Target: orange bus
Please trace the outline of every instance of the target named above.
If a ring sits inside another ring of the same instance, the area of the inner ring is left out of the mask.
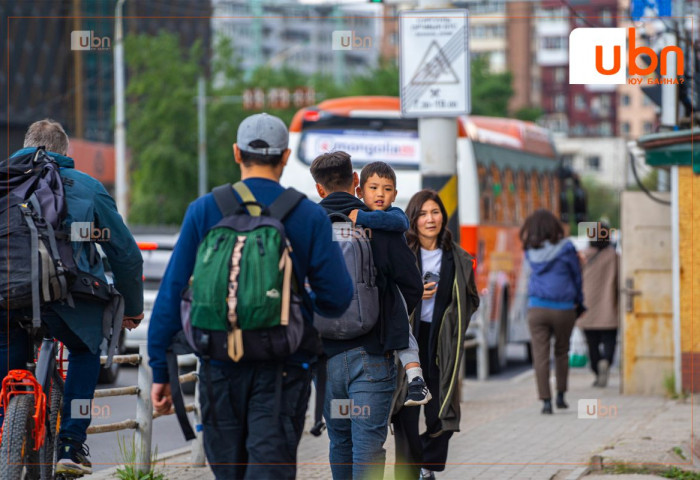
[[[558,157],[549,131],[532,123],[511,119],[461,115],[454,120],[458,123],[457,155],[457,188],[440,192],[454,198],[443,198],[450,214],[457,210],[460,229],[456,234],[462,247],[476,257],[476,281],[486,309],[483,313],[488,320],[485,330],[490,356],[490,370],[497,373],[505,364],[506,342],[528,343],[529,335],[526,319],[527,273],[521,269],[523,254],[518,235],[519,227],[527,216],[537,208],[547,208],[559,216],[559,200]],[[419,170],[420,148],[416,119],[402,118],[398,98],[365,96],[330,99],[298,111],[290,124],[290,147],[292,152],[281,183],[295,187],[319,201],[309,170],[310,164],[318,154],[333,150],[342,150],[351,154],[355,168],[359,170],[364,164],[378,160],[391,164],[396,171],[398,195],[396,205],[404,209],[412,195],[421,189],[421,178]]]

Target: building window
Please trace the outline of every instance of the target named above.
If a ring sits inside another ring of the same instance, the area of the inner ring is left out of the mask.
[[[587,156],[586,159],[586,166],[588,169],[597,171],[600,170],[600,158],[601,157],[593,155],[595,156]]]
[[[567,37],[555,36],[542,37],[542,48],[546,50],[559,50],[568,48],[568,41]]]
[[[624,122],[620,124],[621,133],[624,135],[629,135],[630,131],[630,126],[629,122]]]
[[[566,97],[562,94],[557,94],[554,99],[554,108],[556,112],[564,112],[566,108]]]
[[[600,135],[603,136],[612,136],[613,134],[613,130],[611,122],[602,122],[600,125]]]
[[[572,129],[572,135],[575,136],[581,136],[585,135],[586,130],[584,125],[579,123],[580,124],[575,124],[573,128]]]
[[[586,103],[585,98],[583,94],[576,94],[574,98],[574,105],[576,110],[585,110],[587,106]]]
[[[561,156],[562,165],[565,167],[569,168],[573,168],[574,155],[570,154],[565,154]]]
[[[608,26],[612,25],[613,22],[612,17],[610,10],[606,9],[603,9],[600,13],[601,23],[604,25]]]
[[[653,123],[651,122],[644,122],[644,127],[643,127],[645,135],[653,132]]]
[[[566,80],[566,69],[561,67],[555,69],[555,81],[558,83],[564,83]]]
[[[629,95],[627,94],[623,94],[621,97],[621,105],[625,106],[629,106],[631,104],[631,100]]]
[[[643,106],[649,106],[654,105],[654,103],[647,95],[643,95],[643,100],[642,102]]]

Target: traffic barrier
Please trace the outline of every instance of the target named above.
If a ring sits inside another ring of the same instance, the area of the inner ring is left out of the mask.
[[[113,356],[113,362],[120,364],[132,364],[138,366],[137,385],[132,386],[102,389],[95,390],[94,398],[103,398],[132,395],[136,395],[136,419],[130,419],[112,423],[90,426],[86,434],[95,434],[112,432],[124,430],[135,430],[136,464],[150,467],[151,463],[152,423],[154,419],[175,413],[173,407],[169,412],[162,414],[154,411],[150,395],[153,382],[151,369],[148,365],[148,356],[146,344],[140,344],[139,349],[139,354],[125,355],[117,355]],[[192,443],[192,465],[203,467],[205,463],[201,432],[197,427],[197,436]],[[195,422],[198,426],[201,422],[198,389],[196,389],[195,402],[186,405],[186,412],[195,412]],[[178,376],[181,383],[197,382],[197,375],[193,372]],[[107,357],[103,355],[100,360],[100,364],[105,364]],[[199,360],[196,367],[199,371]]]

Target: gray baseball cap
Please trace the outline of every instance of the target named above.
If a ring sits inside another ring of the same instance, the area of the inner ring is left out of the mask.
[[[266,155],[278,155],[283,153],[288,147],[288,131],[286,126],[280,118],[264,113],[260,113],[248,117],[243,120],[239,126],[237,134],[237,143],[240,150],[251,153]],[[253,147],[249,145],[257,140],[264,141],[269,145],[265,148]]]

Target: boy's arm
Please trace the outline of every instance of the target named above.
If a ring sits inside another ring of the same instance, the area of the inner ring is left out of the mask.
[[[360,225],[374,229],[389,231],[404,232],[409,229],[409,222],[404,212],[399,207],[391,207],[385,211],[380,210],[370,211],[366,211],[358,210],[356,223]]]

